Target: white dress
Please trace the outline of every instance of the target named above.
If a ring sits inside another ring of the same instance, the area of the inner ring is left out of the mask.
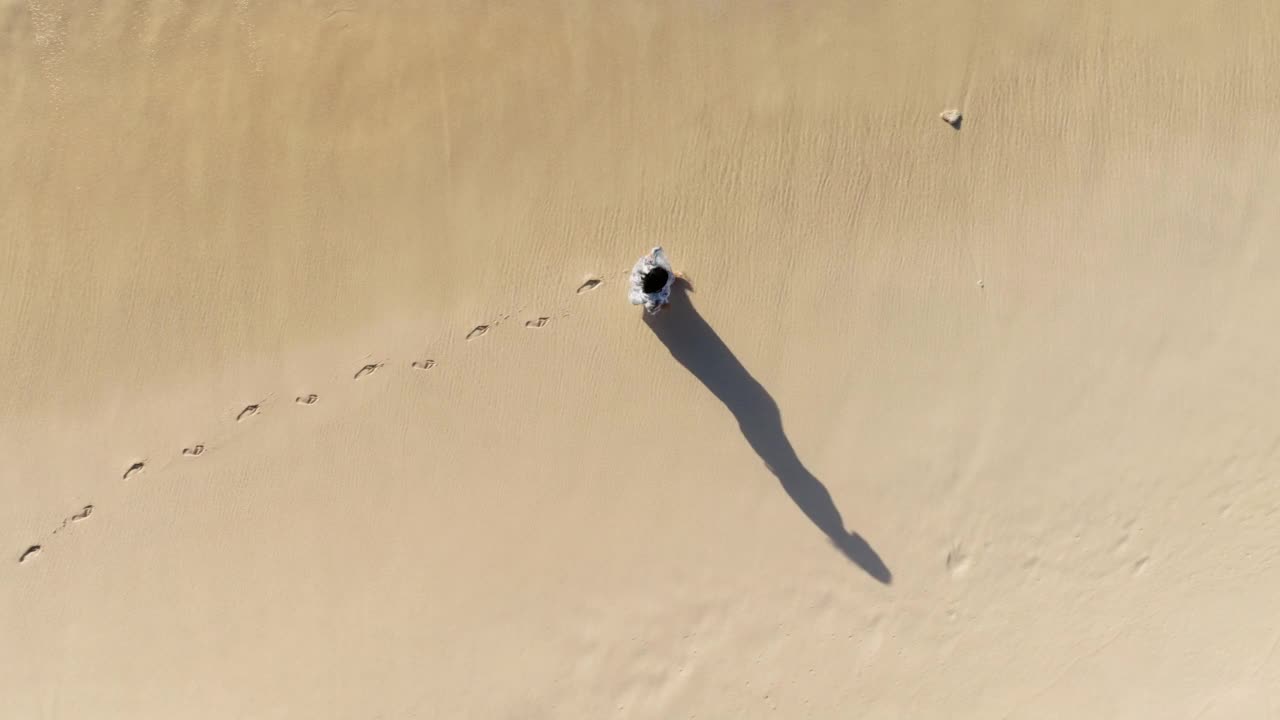
[[[630,291],[629,298],[632,305],[643,305],[648,314],[655,314],[668,302],[672,285],[675,279],[675,274],[660,245],[652,249],[650,253],[637,261],[630,275]],[[644,292],[643,285],[644,277],[655,268],[663,268],[667,274],[666,282],[660,290],[650,293]]]

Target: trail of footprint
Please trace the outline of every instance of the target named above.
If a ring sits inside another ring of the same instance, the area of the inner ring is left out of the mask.
[[[464,338],[469,341],[482,337],[498,324],[510,318],[510,314],[502,314],[499,320],[492,323],[476,325]],[[589,277],[575,291],[580,295],[592,291],[604,283],[604,279],[599,277]],[[540,316],[524,323],[525,327],[531,329],[543,328],[549,324],[552,316]],[[414,362],[412,366],[419,369],[429,369],[435,363],[425,364]],[[562,312],[561,317],[568,317],[568,313]]]
[[[94,505],[85,505],[81,511],[63,520],[61,526],[52,532],[55,534],[69,525],[81,522],[90,517],[94,510]],[[510,314],[504,314],[498,322],[475,326],[466,336],[466,340],[470,341],[485,335],[495,324],[509,318]],[[19,563],[24,564],[33,560],[44,551],[42,545],[36,544],[28,547],[19,557]],[[246,405],[236,416],[236,422],[241,422],[261,412],[261,403]],[[583,282],[576,290],[576,294],[583,294],[599,287],[605,280],[593,277]],[[524,322],[526,328],[534,329],[546,327],[551,321],[551,316],[541,316]],[[122,478],[128,480],[144,470],[146,461],[139,461],[134,463],[123,473]],[[366,364],[356,372],[353,379],[360,379],[378,370],[384,363]],[[182,449],[182,456],[197,457],[203,454],[206,448],[202,443]],[[411,367],[420,370],[431,370],[438,364],[433,358],[411,362]],[[318,394],[310,394],[296,397],[295,402],[299,404],[312,405],[318,401]],[[568,313],[562,312],[560,317],[568,317]]]

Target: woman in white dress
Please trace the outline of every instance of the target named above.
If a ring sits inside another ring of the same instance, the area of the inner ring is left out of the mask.
[[[670,292],[677,275],[673,270],[661,247],[653,247],[649,254],[639,259],[633,268],[630,278],[630,302],[634,305],[643,305],[647,314],[656,314],[669,304]]]

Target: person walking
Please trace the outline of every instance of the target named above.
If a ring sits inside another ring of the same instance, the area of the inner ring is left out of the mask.
[[[670,292],[677,275],[674,271],[661,246],[653,248],[650,253],[640,258],[636,263],[631,273],[629,298],[632,305],[643,305],[646,312],[651,315],[656,314],[669,305]]]

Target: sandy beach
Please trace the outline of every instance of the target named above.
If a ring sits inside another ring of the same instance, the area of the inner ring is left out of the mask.
[[[0,718],[654,718],[1264,719],[1280,714],[1280,281],[1280,2],[884,2],[221,2],[30,1],[0,3],[0,368]],[[626,302],[631,264],[659,244],[689,280],[653,318]]]

